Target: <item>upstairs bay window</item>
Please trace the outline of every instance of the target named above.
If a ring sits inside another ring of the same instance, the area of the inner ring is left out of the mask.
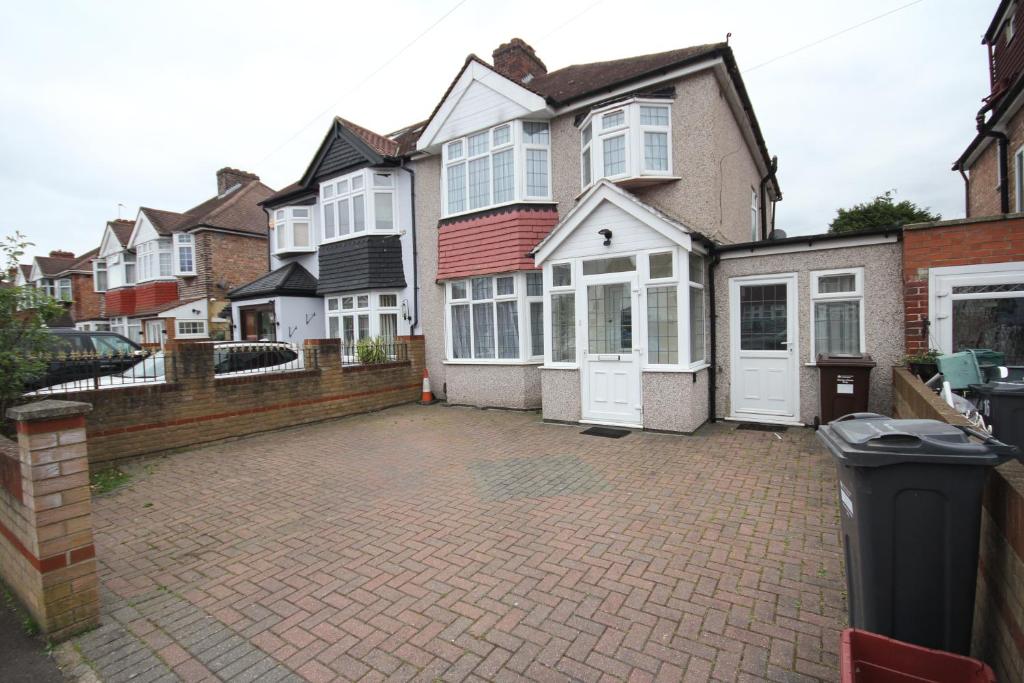
[[[443,148],[442,200],[446,216],[484,209],[518,201],[551,201],[550,174],[550,131],[548,122],[514,121],[446,143]]]
[[[72,284],[70,278],[61,278],[56,281],[55,289],[56,293],[56,298],[61,301],[72,301]]]
[[[136,250],[138,282],[142,282],[159,279],[173,278],[172,253],[172,240],[168,238],[162,238],[141,243],[137,245]]]
[[[97,261],[97,265],[102,262],[106,273],[106,290],[136,284],[136,255],[129,252],[122,252],[109,255],[105,260]]]
[[[395,177],[392,172],[373,169],[365,169],[355,173],[333,179],[321,184],[320,201],[322,216],[322,237],[325,242],[336,240],[371,232],[394,232],[396,228],[395,191]]]
[[[178,233],[173,236],[174,252],[174,274],[181,276],[192,276],[196,274],[195,256],[194,239],[193,235],[186,233]]]
[[[633,180],[646,178],[671,177],[671,105],[659,100],[633,100],[594,111],[584,119],[581,125],[581,183],[584,190],[600,177],[615,180]]]
[[[312,239],[311,207],[287,207],[274,210],[274,245],[276,253],[311,252],[315,249]]]
[[[459,362],[522,362],[543,356],[543,294],[542,275],[539,271],[491,276],[477,277],[449,282],[447,286],[447,339],[449,360]]]

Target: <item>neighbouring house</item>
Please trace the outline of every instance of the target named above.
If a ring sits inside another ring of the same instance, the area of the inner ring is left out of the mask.
[[[104,310],[112,330],[135,340],[161,344],[174,338],[195,339],[230,337],[231,320],[222,316],[229,313],[227,292],[267,270],[267,218],[259,203],[274,193],[256,175],[230,168],[217,171],[217,195],[182,213],[143,207],[129,227],[124,220],[107,223],[95,266],[96,272],[104,272]]]
[[[975,136],[952,167],[965,177],[965,219],[904,226],[903,278],[906,309],[905,342],[907,352],[916,353],[932,348],[948,353],[967,348],[991,348],[1005,352],[1009,364],[1024,364],[1024,109],[1024,36],[1017,34],[1024,17],[1024,3],[1002,0],[981,42],[987,47],[990,90],[977,114]]]
[[[101,321],[100,299],[94,290],[92,262],[97,252],[95,249],[76,257],[73,252],[59,250],[51,251],[48,256],[34,258],[27,275],[21,275],[25,283],[43,290],[66,305],[66,314],[50,324],[55,327],[67,327],[74,326],[80,329],[93,329],[91,325]]]
[[[379,337],[392,344],[396,337],[411,334],[416,307],[414,217],[412,205],[412,172],[403,166],[408,130],[385,137],[341,118],[335,119],[300,180],[261,201],[271,220],[270,272],[230,291],[235,340],[278,340],[302,345],[306,339],[342,338],[345,356],[351,356],[359,340]]]

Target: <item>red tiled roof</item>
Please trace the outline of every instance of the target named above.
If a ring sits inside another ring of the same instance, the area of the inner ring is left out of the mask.
[[[382,156],[394,156],[398,150],[398,144],[393,140],[340,117],[336,117],[336,120],[369,145],[375,151]]]
[[[43,276],[48,277],[53,276],[67,269],[76,259],[73,257],[69,258],[59,257],[39,256],[34,259],[38,265]]]
[[[27,281],[30,276],[32,268],[32,264],[19,264],[23,278]]]
[[[96,257],[99,251],[98,247],[97,247],[79,256],[59,274],[71,271],[85,271],[92,272],[92,267],[91,260]]]
[[[111,229],[121,246],[126,247],[129,241],[134,225],[134,221],[125,219],[117,219],[107,222],[107,226]]]
[[[509,210],[445,224],[439,228],[437,281],[461,277],[535,269],[534,260],[528,255],[535,245],[545,237],[558,221],[557,211],[552,208],[537,209],[518,207],[513,207]]]
[[[183,213],[179,213],[142,207],[141,210],[149,219],[158,233],[165,236],[178,232],[183,232],[202,226],[217,228],[266,236],[268,232],[267,216],[258,204],[274,194],[273,190],[257,180],[243,184],[237,189],[209,199]]]

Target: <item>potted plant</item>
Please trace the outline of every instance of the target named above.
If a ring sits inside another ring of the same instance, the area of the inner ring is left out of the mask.
[[[913,374],[919,377],[922,381],[926,381],[930,379],[938,373],[937,359],[942,353],[936,349],[928,349],[928,350],[904,356],[904,362]]]

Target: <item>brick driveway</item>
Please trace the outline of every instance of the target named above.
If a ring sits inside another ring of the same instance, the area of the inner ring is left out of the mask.
[[[134,483],[94,502],[105,624],[75,642],[104,680],[516,680],[834,680],[845,606],[833,467],[808,430],[794,429],[778,434],[737,430],[726,424],[707,426],[694,438],[638,433],[617,440],[579,435],[580,428],[541,424],[535,414],[412,405],[339,421],[275,432],[132,465]]]

